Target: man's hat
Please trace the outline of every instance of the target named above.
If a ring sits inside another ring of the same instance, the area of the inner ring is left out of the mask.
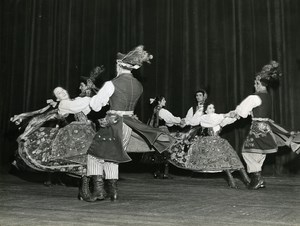
[[[121,53],[117,53],[117,62],[120,66],[125,67],[131,69],[137,69],[142,66],[143,62],[151,63],[150,62],[150,60],[153,59],[153,55],[149,54],[148,52],[144,50],[144,46],[142,45],[136,47],[128,53],[126,54]]]

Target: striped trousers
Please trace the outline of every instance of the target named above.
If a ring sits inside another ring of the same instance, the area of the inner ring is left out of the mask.
[[[101,175],[102,176],[106,179],[118,179],[119,177],[119,164],[114,162],[109,162],[105,161],[102,159],[97,158],[91,155],[87,155],[87,176],[97,175]],[[131,134],[131,128],[127,126],[127,125],[123,123],[123,129],[122,127],[123,137],[123,147],[125,151],[127,148]]]

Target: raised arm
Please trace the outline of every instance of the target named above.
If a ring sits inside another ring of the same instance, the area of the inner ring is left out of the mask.
[[[115,88],[112,82],[110,81],[106,82],[105,82],[101,89],[98,92],[95,96],[93,96],[90,102],[90,107],[95,111],[99,111],[101,110],[103,106],[107,105],[109,101],[110,96],[111,97],[115,90]]]
[[[249,116],[247,115],[250,115],[252,111],[252,109],[260,105],[261,105],[262,102],[259,96],[257,95],[250,95],[246,98],[236,107],[235,112],[235,113],[241,117],[245,118]]]
[[[35,115],[44,113],[45,112],[52,106],[54,108],[56,106],[57,102],[56,102],[51,99],[47,100],[47,102],[48,105],[40,109],[34,111],[22,113],[18,115],[14,115],[14,116],[10,118],[10,121],[16,123],[14,124],[19,125],[23,120],[27,118]]]
[[[83,114],[87,114],[90,112],[90,108],[89,106],[91,98],[89,97],[79,97],[73,100],[64,100],[60,101],[60,103],[58,107],[59,111],[59,114],[64,115],[71,114],[75,114],[81,112],[85,113]]]

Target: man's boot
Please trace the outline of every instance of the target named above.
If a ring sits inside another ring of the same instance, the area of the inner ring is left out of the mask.
[[[117,179],[108,179],[109,193],[111,201],[116,201],[118,199],[117,188]]]
[[[265,188],[265,183],[261,175],[261,172],[255,172],[251,174],[253,175],[252,176],[251,181],[248,187],[249,189],[253,189],[255,190],[261,188]]]
[[[247,173],[246,174],[246,170],[243,168],[244,169],[240,169],[239,171],[242,178],[242,179],[247,187],[248,187],[250,183],[250,179]]]
[[[96,199],[100,200],[104,200],[106,195],[106,193],[104,187],[104,183],[102,175],[94,175],[92,176],[93,184],[93,195]]]
[[[80,179],[79,192],[78,199],[83,200],[89,202],[93,202],[97,200],[97,198],[92,195],[90,191],[90,178],[88,176],[84,176]]]

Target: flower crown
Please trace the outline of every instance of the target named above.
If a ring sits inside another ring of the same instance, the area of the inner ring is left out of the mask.
[[[268,64],[264,65],[261,71],[257,73],[255,78],[256,80],[264,82],[268,84],[273,81],[279,80],[279,79],[282,75],[279,68],[279,63],[275,61],[272,61]]]
[[[83,96],[90,95],[92,91],[96,93],[98,92],[99,88],[96,87],[95,82],[97,78],[98,78],[101,73],[105,71],[105,69],[103,65],[95,67],[90,73],[90,76],[88,77],[81,76],[81,79],[85,80],[86,83],[84,84],[86,85],[85,89],[81,92],[79,96]]]

